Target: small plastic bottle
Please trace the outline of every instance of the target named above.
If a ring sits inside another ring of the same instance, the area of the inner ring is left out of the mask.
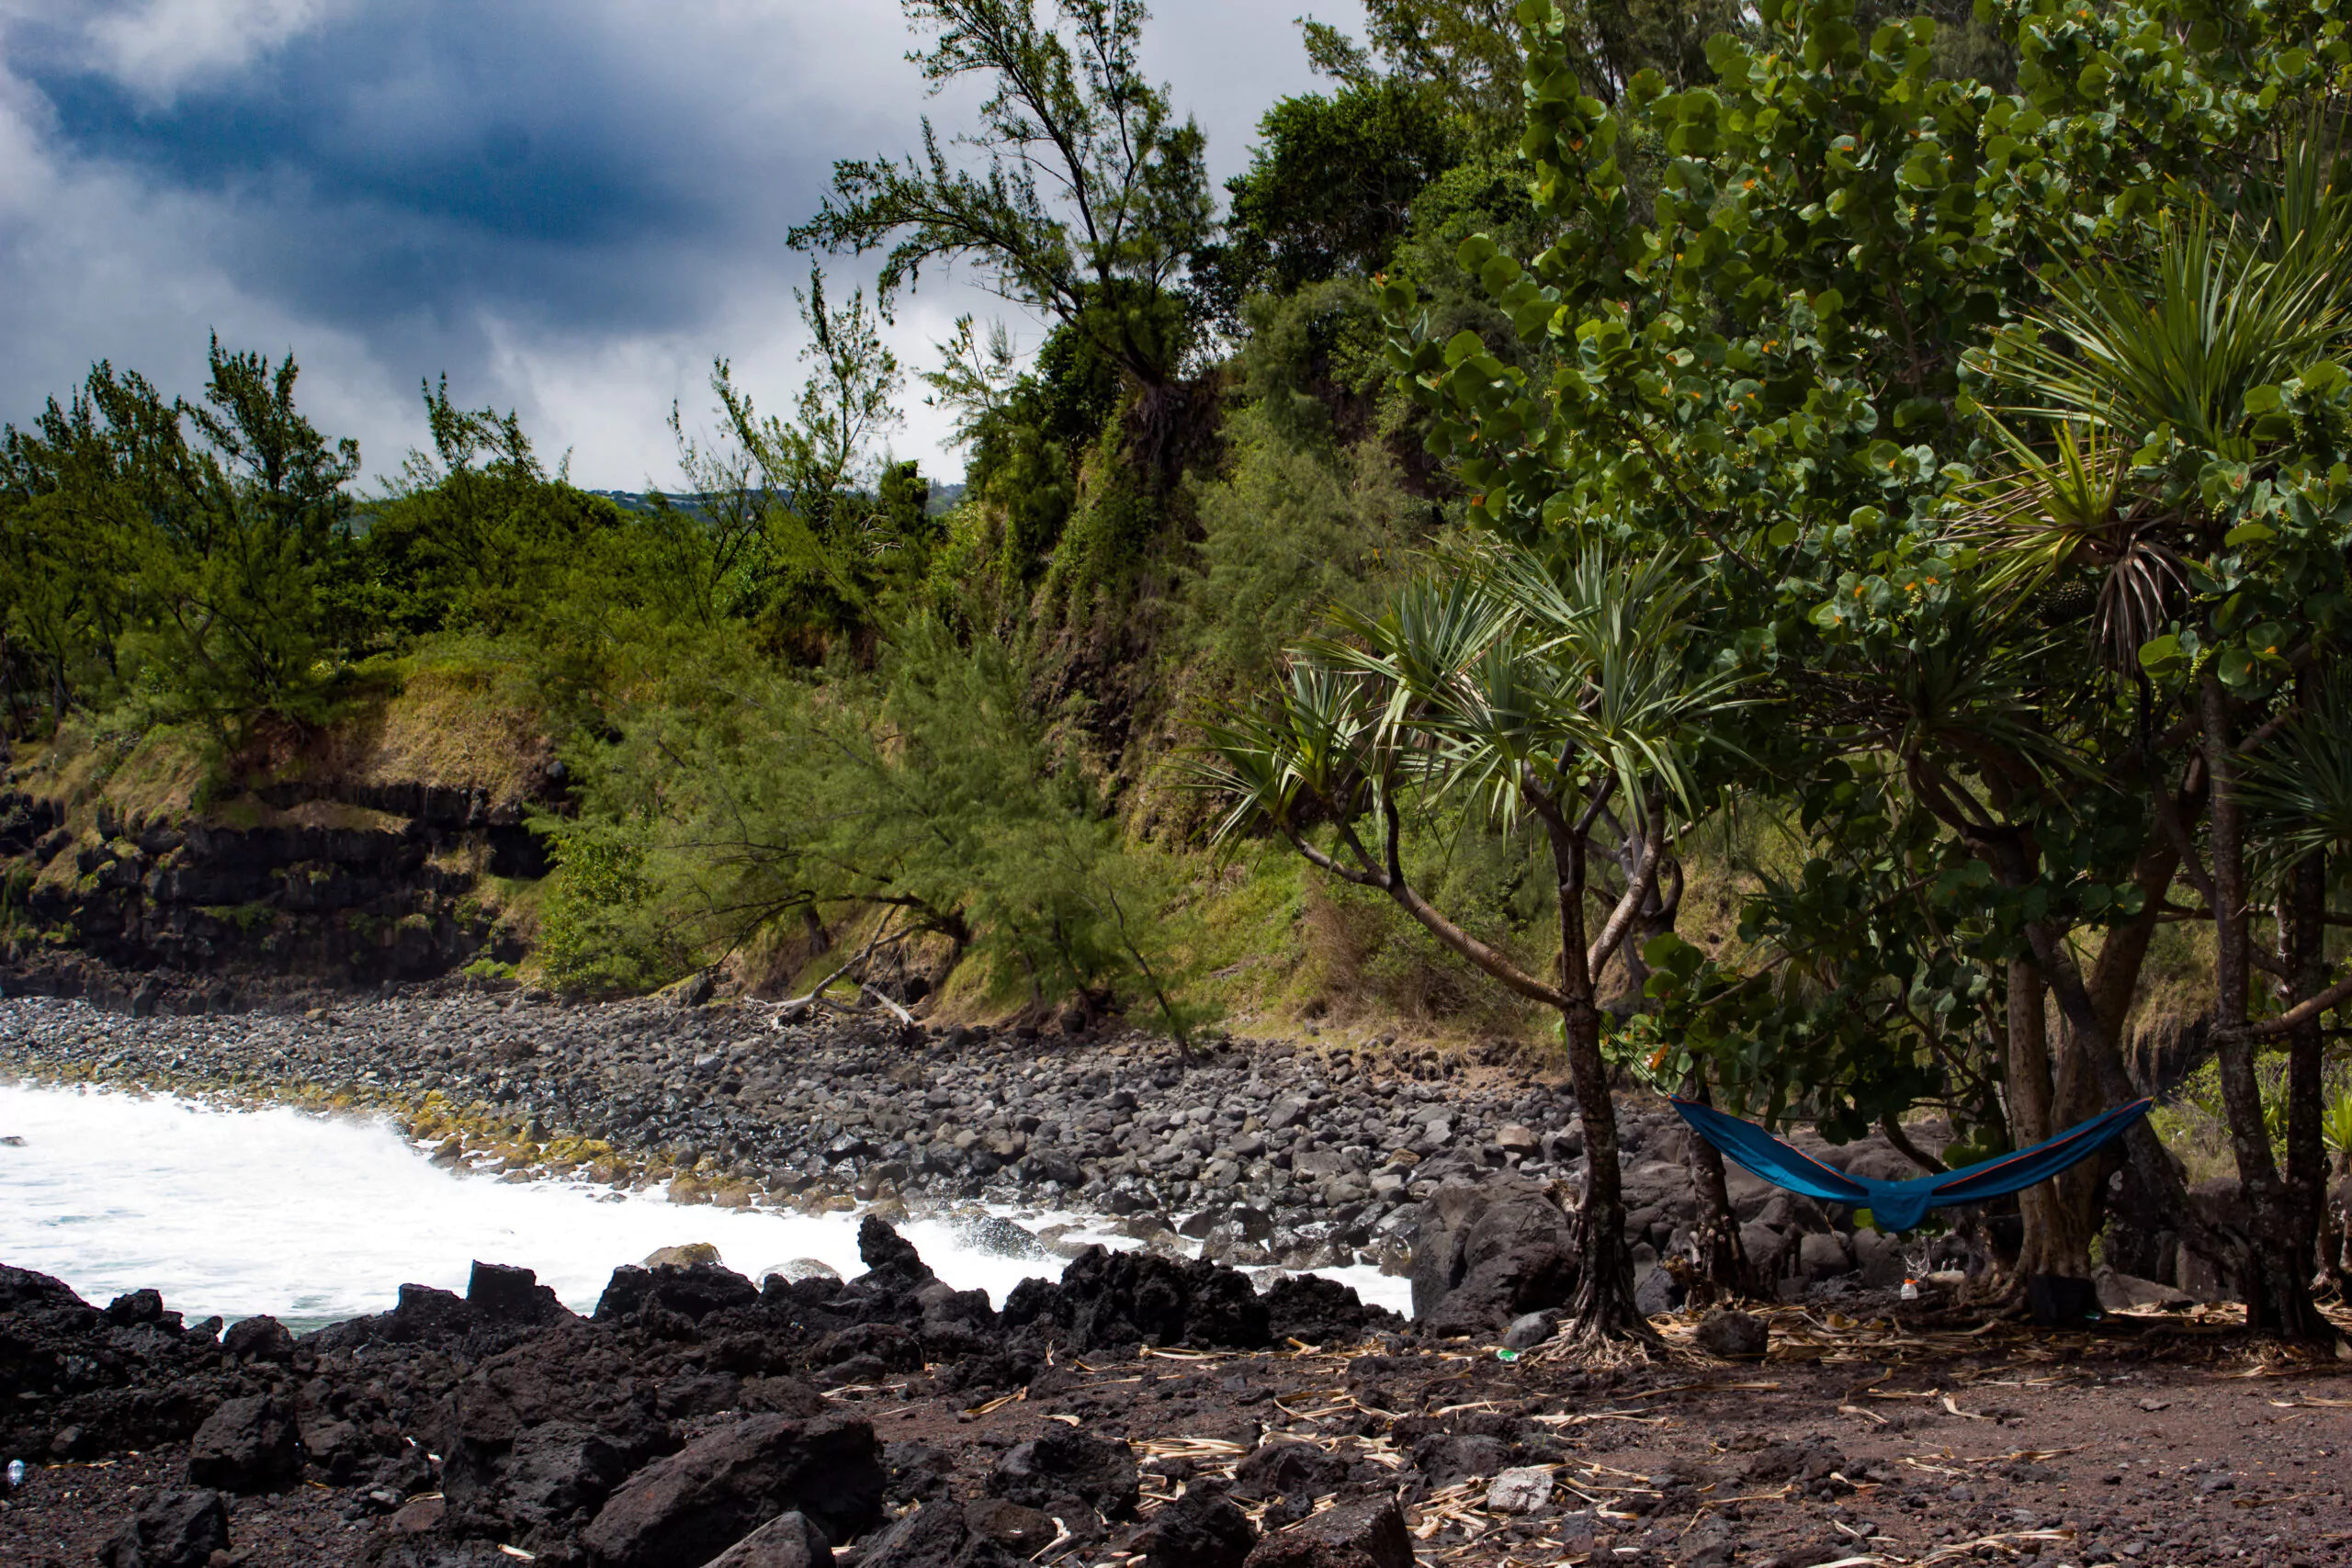
[[[23,1486],[28,1472],[27,1465],[22,1459],[9,1461],[6,1472],[7,1487],[12,1491]]]

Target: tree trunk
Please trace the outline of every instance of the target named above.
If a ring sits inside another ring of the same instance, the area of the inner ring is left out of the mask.
[[[2237,1277],[2246,1297],[2248,1325],[2301,1340],[2333,1336],[2311,1301],[2308,1270],[2299,1273],[2290,1201],[2270,1145],[2256,1064],[2258,1044],[2245,1033],[2251,973],[2243,822],[2235,794],[2236,761],[2227,695],[2215,674],[2207,672],[2200,690],[2206,761],[2211,792],[2210,807],[2216,942],[2214,1031],[2221,1088],[2252,1234],[2241,1252]]]
[[[2023,928],[2041,970],[2071,1028],[2079,1038],[2109,1105],[2124,1105],[2138,1096],[2115,1035],[2109,1031],[2060,934],[2044,922],[2027,922]],[[2148,1191],[2157,1194],[2162,1211],[2177,1220],[2184,1244],[2221,1268],[2235,1267],[2235,1248],[2202,1220],[2188,1198],[2182,1171],[2143,1117],[2126,1133],[2123,1142],[2138,1178]]]
[[[2109,1106],[2121,1106],[2138,1096],[2121,1053],[2119,1031],[2109,1027],[2066,945],[2066,931],[2045,920],[2026,920],[2021,927],[2036,964]],[[2220,1269],[2234,1269],[2240,1249],[2204,1221],[2189,1201],[2181,1168],[2143,1117],[2124,1134],[2124,1147],[2141,1184],[2159,1198],[2162,1212],[2176,1218],[2183,1243]],[[2030,845],[2018,831],[1988,831],[1962,821],[1954,823],[2007,887],[2024,888],[2034,880],[2035,861]]]
[[[2321,1268],[2341,1301],[2352,1302],[2352,1238],[2346,1235],[2345,1214],[2335,1203],[2324,1178],[2324,1181],[2317,1235]],[[2338,1160],[2337,1179],[2352,1177],[2352,1156]]]
[[[1358,886],[1381,890],[1447,947],[1517,992],[1558,1010],[1587,1150],[1588,1177],[1571,1227],[1580,1264],[1577,1294],[1571,1305],[1577,1344],[1622,1338],[1658,1343],[1634,1303],[1613,1106],[1600,1043],[1602,1019],[1594,996],[1593,970],[1621,941],[1648,888],[1645,879],[1628,889],[1592,952],[1586,947],[1584,906],[1589,822],[1573,826],[1552,797],[1532,787],[1529,795],[1549,839],[1555,873],[1561,951],[1561,984],[1548,986],[1444,918],[1412,886],[1402,871],[1399,814],[1393,793],[1380,801],[1384,830],[1383,855],[1371,854],[1345,820],[1337,829],[1357,863],[1352,868],[1317,849],[1291,827],[1282,828],[1292,845],[1311,863]],[[1655,836],[1647,866],[1655,871],[1657,846]]]
[[[2326,1204],[2326,1159],[2322,1139],[2324,1040],[2320,1020],[2315,1017],[2288,1035],[2290,1057],[2286,1182],[2295,1268],[2308,1283],[2321,1271]],[[2324,955],[2326,863],[2324,855],[2313,852],[2290,871],[2280,910],[2281,953],[2288,975],[2286,1001],[2290,1007],[2327,988],[2330,969]]]
[[[1701,1203],[1700,1223],[1694,1240],[1702,1278],[1724,1298],[1735,1301],[1761,1295],[1754,1267],[1745,1251],[1737,1219],[1728,1194],[1727,1173],[1721,1151],[1694,1130],[1688,1130],[1687,1142]],[[1703,1073],[1693,1072],[1689,1089],[1689,1097],[1703,1106],[1712,1102]]]
[[[1737,1301],[1759,1294],[1754,1270],[1746,1254],[1729,1196],[1726,1169],[1720,1150],[1692,1131],[1687,1136],[1688,1162],[1693,1170],[1701,1203],[1700,1224],[1693,1239],[1700,1279],[1723,1299]],[[1655,874],[1656,886],[1644,900],[1632,932],[1621,947],[1632,991],[1624,1012],[1639,1011],[1649,970],[1640,953],[1647,942],[1676,930],[1685,881],[1679,857],[1662,856]],[[1622,831],[1614,857],[1630,887],[1643,875],[1635,840]],[[1704,1071],[1693,1071],[1684,1088],[1688,1096],[1702,1105],[1712,1103]]]
[[[1654,1341],[1656,1337],[1634,1302],[1631,1254],[1624,1236],[1625,1216],[1614,1107],[1600,1043],[1601,1025],[1586,945],[1584,907],[1588,841],[1577,829],[1555,816],[1546,822],[1556,874],[1565,1004],[1561,1009],[1564,1039],[1585,1143],[1588,1168],[1584,1190],[1571,1228],[1578,1247],[1578,1283],[1570,1309],[1572,1336],[1580,1344],[1629,1339]]]
[[[2169,833],[2158,827],[2144,842],[2135,868],[2134,884],[2143,901],[2141,912],[2127,922],[2108,929],[2086,984],[2108,1040],[2121,1043],[2151,942],[2160,926],[2167,895],[2179,869],[2180,857]],[[2053,1062],[2052,1124],[2057,1127],[2072,1126],[2112,1106],[2101,1088],[2092,1043],[2069,1024],[2062,1030],[2060,1049]],[[2120,1150],[2100,1154],[2058,1177],[2053,1189],[2072,1234],[2084,1238],[2084,1247],[2106,1227],[2109,1179],[2125,1161]],[[2151,788],[2169,787],[2152,773]],[[2200,792],[2191,796],[2191,804],[2201,803]]]
[[[1571,1331],[1577,1343],[1656,1338],[1634,1302],[1631,1254],[1624,1236],[1626,1216],[1613,1106],[1600,1048],[1600,1012],[1589,1000],[1564,1010],[1563,1023],[1589,1165],[1585,1185],[1571,1227],[1577,1243],[1579,1266],[1576,1293],[1570,1306]]]
[[[1609,1002],[1607,1010],[1622,1020],[1645,1010],[1645,988],[1651,972],[1642,953],[1645,944],[1657,937],[1675,931],[1684,886],[1684,874],[1677,855],[1662,854],[1651,877],[1652,886],[1644,897],[1628,938],[1620,945],[1617,955],[1622,961],[1624,989]],[[1610,852],[1629,887],[1643,878],[1643,840],[1620,829],[1618,840]]]
[[[2012,959],[2008,972],[2006,1078],[2009,1128],[2013,1146],[2022,1149],[2054,1135],[2054,1089],[2048,1042],[2046,982],[2030,955]],[[2045,1181],[2018,1193],[2023,1233],[2018,1276],[2042,1274],[2084,1278],[2089,1275],[2089,1236],[2077,1226],[2078,1214],[2054,1183]]]

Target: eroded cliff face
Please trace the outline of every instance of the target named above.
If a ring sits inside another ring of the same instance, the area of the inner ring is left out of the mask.
[[[349,986],[436,976],[486,957],[512,962],[523,953],[484,878],[527,879],[545,873],[544,854],[515,802],[492,803],[480,791],[400,785],[364,789],[365,800],[304,798],[298,786],[279,785],[240,796],[213,810],[130,814],[102,799],[80,824],[70,803],[18,789],[0,795],[0,872],[11,885],[10,932],[4,950],[15,989],[79,994],[93,986],[98,966],[154,976],[143,1011],[171,997],[221,1002],[223,987],[190,984],[202,977],[225,982],[232,996],[257,977],[306,978]]]
[[[514,906],[548,868],[543,844],[525,825],[528,812],[561,794],[549,747],[525,717],[441,684],[396,694],[334,728],[270,740],[227,762],[204,762],[184,743],[164,733],[141,738],[117,755],[96,742],[0,758],[0,992],[85,996],[138,1011],[231,1010],[296,983],[342,987],[436,976],[487,959],[510,964],[524,954],[526,932]]]

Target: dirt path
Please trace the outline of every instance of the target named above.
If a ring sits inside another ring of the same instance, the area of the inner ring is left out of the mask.
[[[2122,1318],[2094,1333],[2041,1336],[2016,1325],[1900,1333],[1781,1309],[1764,1361],[1736,1366],[1680,1348],[1656,1360],[1601,1371],[1535,1351],[1511,1363],[1474,1344],[1230,1354],[1150,1350],[1132,1359],[1063,1360],[1022,1393],[970,1407],[913,1376],[828,1396],[872,1422],[907,1500],[973,1496],[1005,1450],[1061,1425],[1129,1441],[1142,1465],[1144,1517],[1187,1487],[1224,1484],[1270,1532],[1335,1495],[1401,1490],[1418,1562],[1476,1568],[1575,1563],[1750,1568],[1983,1562],[2030,1564],[2352,1564],[2352,1367],[2293,1361],[2216,1323]],[[430,1498],[390,1514],[313,1483],[290,1494],[236,1502],[229,1562],[258,1568],[390,1562],[458,1564],[513,1561],[484,1546],[401,1555],[436,1506]],[[177,1456],[169,1450],[37,1471],[0,1514],[0,1564],[86,1564],[143,1494],[177,1483]],[[1162,1568],[1161,1558],[1131,1558],[1132,1526],[1037,1553],[1039,1562]],[[1497,1507],[1492,1478],[1504,1470],[1549,1499],[1524,1515]],[[1686,1341],[1688,1319],[1660,1323]]]

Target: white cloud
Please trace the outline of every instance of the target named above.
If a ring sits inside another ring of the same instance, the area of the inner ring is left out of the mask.
[[[334,8],[332,0],[137,0],[132,4],[110,8],[91,18],[85,28],[95,65],[153,101],[167,100],[185,86],[234,73],[271,49],[324,21]]]
[[[485,360],[489,388],[460,393],[463,401],[515,405],[549,466],[568,452],[574,481],[595,488],[632,490],[679,483],[673,439],[665,423],[674,401],[690,435],[711,434],[717,411],[708,383],[715,358],[727,358],[735,382],[764,412],[787,414],[808,371],[799,355],[808,339],[785,286],[767,292],[758,278],[722,291],[733,307],[721,316],[676,332],[628,334],[557,334],[493,318],[481,323],[492,349]],[[951,480],[962,473],[963,455],[949,449],[952,416],[925,403],[916,372],[934,365],[957,313],[1007,315],[1004,303],[965,284],[941,279],[903,302],[882,336],[907,373],[902,424],[886,434],[884,444],[896,457],[918,459],[927,476]],[[855,276],[853,268],[828,268],[829,297],[836,308],[845,304]],[[1015,341],[1033,349],[1045,327],[1012,310]]]

